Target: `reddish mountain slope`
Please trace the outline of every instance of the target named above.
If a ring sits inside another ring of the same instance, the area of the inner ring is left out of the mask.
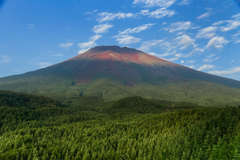
[[[211,75],[188,68],[150,55],[138,50],[126,47],[121,48],[117,46],[98,46],[100,47],[95,47],[82,54],[56,65],[66,69],[72,72],[78,84],[87,84],[95,79],[107,77],[124,83],[128,86],[132,86],[139,81],[143,81],[154,84],[158,83],[158,81],[163,81],[174,82],[185,81],[191,79],[196,79],[205,81],[210,82],[214,82],[226,85],[232,87],[236,88],[240,88],[240,82],[238,81]]]
[[[107,101],[114,100],[128,96],[136,95],[148,98],[163,99],[173,101],[184,101],[207,105],[225,105],[226,103],[235,105],[240,103],[240,82],[235,80],[220,77],[197,71],[147,54],[141,51],[125,47],[111,46],[95,47],[82,54],[65,61],[39,70],[26,73],[21,75],[17,75],[3,78],[0,78],[0,90],[6,90],[37,94],[51,97],[67,104],[74,101],[77,104],[82,102],[78,98],[87,95],[93,96]]]

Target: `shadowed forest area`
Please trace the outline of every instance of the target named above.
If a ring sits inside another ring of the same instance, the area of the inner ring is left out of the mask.
[[[177,103],[165,101],[145,99],[137,96],[124,98],[119,100],[105,103],[101,102],[98,108],[96,99],[92,101],[96,106],[88,109],[83,107],[70,107],[64,106],[53,100],[45,97],[5,91],[0,91],[0,98],[0,159],[26,160],[35,159],[43,160],[48,159],[85,159],[181,159],[197,159],[201,160],[208,159],[240,159],[240,107],[220,107],[208,108],[186,103]],[[84,98],[89,101],[91,97]]]

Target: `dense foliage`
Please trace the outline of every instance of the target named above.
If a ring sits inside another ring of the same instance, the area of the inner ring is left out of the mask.
[[[37,109],[44,107],[64,107],[63,105],[53,100],[53,99],[41,96],[32,95],[23,93],[16,93],[8,91],[0,91],[0,106],[4,106],[17,108],[18,107],[24,107],[32,109]]]
[[[0,107],[0,160],[24,160],[71,159],[75,160],[88,159],[167,159],[178,160],[182,159],[187,160],[196,159],[201,160],[210,159],[214,160],[225,159],[240,159],[240,107],[210,108],[190,108],[174,107],[166,106],[166,103],[161,105],[158,101],[144,99],[140,97],[129,97],[106,105],[102,111],[95,107],[96,110],[84,108],[79,109],[75,108],[51,107],[40,107],[40,109],[32,109],[24,107]],[[151,105],[156,108],[160,108],[161,111],[157,113],[152,113],[153,109]],[[134,103],[141,108],[139,110],[135,107]],[[145,114],[139,114],[139,111],[145,111]],[[114,111],[115,112],[106,113],[106,111]]]
[[[132,97],[127,97],[116,101],[112,103],[102,111],[105,113],[112,114],[117,114],[122,113],[120,114],[139,113],[143,114],[146,113],[160,113],[166,111],[171,111],[180,109],[184,109],[198,107],[200,107],[196,105],[191,103],[183,103],[166,101],[152,100],[147,99],[137,96],[130,96]]]

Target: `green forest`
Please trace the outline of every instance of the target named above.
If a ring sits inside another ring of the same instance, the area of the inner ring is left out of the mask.
[[[99,100],[95,97],[87,96],[83,96],[81,104],[73,106],[66,106],[46,97],[6,91],[0,91],[0,160],[89,160],[110,160],[112,159],[133,160],[204,160],[208,159],[215,160],[225,160],[227,159],[236,160],[240,159],[240,106],[212,107],[204,107],[191,103],[177,102],[179,103],[162,100],[147,99],[137,96],[127,97],[116,101],[106,102]]]

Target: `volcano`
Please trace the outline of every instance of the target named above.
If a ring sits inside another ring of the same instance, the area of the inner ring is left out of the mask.
[[[202,104],[215,104],[226,101],[231,104],[240,104],[240,82],[238,81],[209,74],[191,69],[150,55],[139,50],[126,47],[110,46],[99,46],[88,50],[84,53],[65,61],[36,71],[30,72],[24,74],[7,77],[0,79],[0,89],[44,95],[60,100],[77,99],[84,95],[88,95],[100,97],[104,100],[118,99],[130,95],[139,95],[146,98],[161,99],[176,101],[187,101]]]

